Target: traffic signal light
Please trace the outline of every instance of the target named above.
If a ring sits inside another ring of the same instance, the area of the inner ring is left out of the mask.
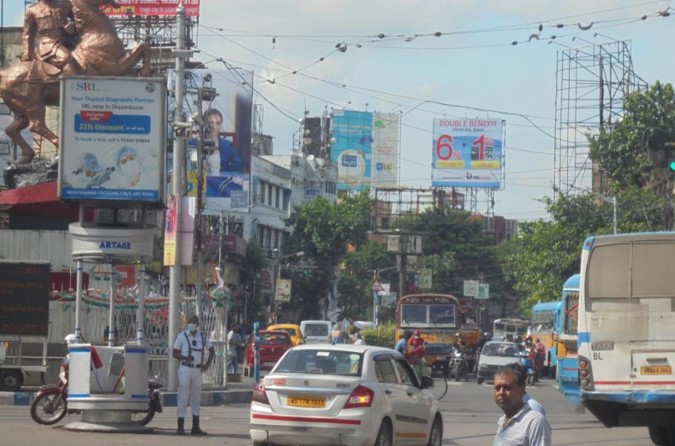
[[[675,172],[675,158],[674,160],[670,160],[668,163],[668,168],[670,172]]]

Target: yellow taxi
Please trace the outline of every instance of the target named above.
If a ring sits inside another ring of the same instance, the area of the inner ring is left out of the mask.
[[[284,331],[288,333],[292,340],[293,346],[296,346],[304,343],[304,339],[301,330],[300,326],[295,324],[275,324],[267,327],[266,330]]]

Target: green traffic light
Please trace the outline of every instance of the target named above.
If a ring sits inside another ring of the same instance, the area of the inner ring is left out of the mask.
[[[675,160],[671,160],[668,165],[669,169],[671,172],[675,172]]]

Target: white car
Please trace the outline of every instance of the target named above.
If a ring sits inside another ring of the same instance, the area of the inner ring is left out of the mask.
[[[394,350],[377,346],[342,344],[334,345],[305,344],[289,349],[269,374],[265,376],[253,392],[250,415],[250,434],[254,446],[271,445],[344,445],[373,446],[412,445],[441,446],[443,433],[443,424],[437,400],[430,391],[434,381],[428,376],[420,380],[401,354]]]
[[[515,342],[497,341],[490,341],[485,344],[482,349],[478,361],[476,377],[478,385],[486,381],[492,381],[495,373],[500,367],[520,361],[519,351],[520,347]]]

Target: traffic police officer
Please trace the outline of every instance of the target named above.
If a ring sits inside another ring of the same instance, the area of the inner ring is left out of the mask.
[[[188,317],[187,330],[179,334],[174,345],[173,356],[181,362],[178,371],[177,423],[177,434],[185,435],[184,424],[187,402],[189,398],[193,419],[191,435],[206,435],[207,433],[200,429],[199,421],[200,411],[200,400],[203,377],[203,372],[209,368],[215,355],[215,349],[205,333],[198,330],[199,321],[197,315]],[[204,354],[208,350],[208,358],[205,359]]]

